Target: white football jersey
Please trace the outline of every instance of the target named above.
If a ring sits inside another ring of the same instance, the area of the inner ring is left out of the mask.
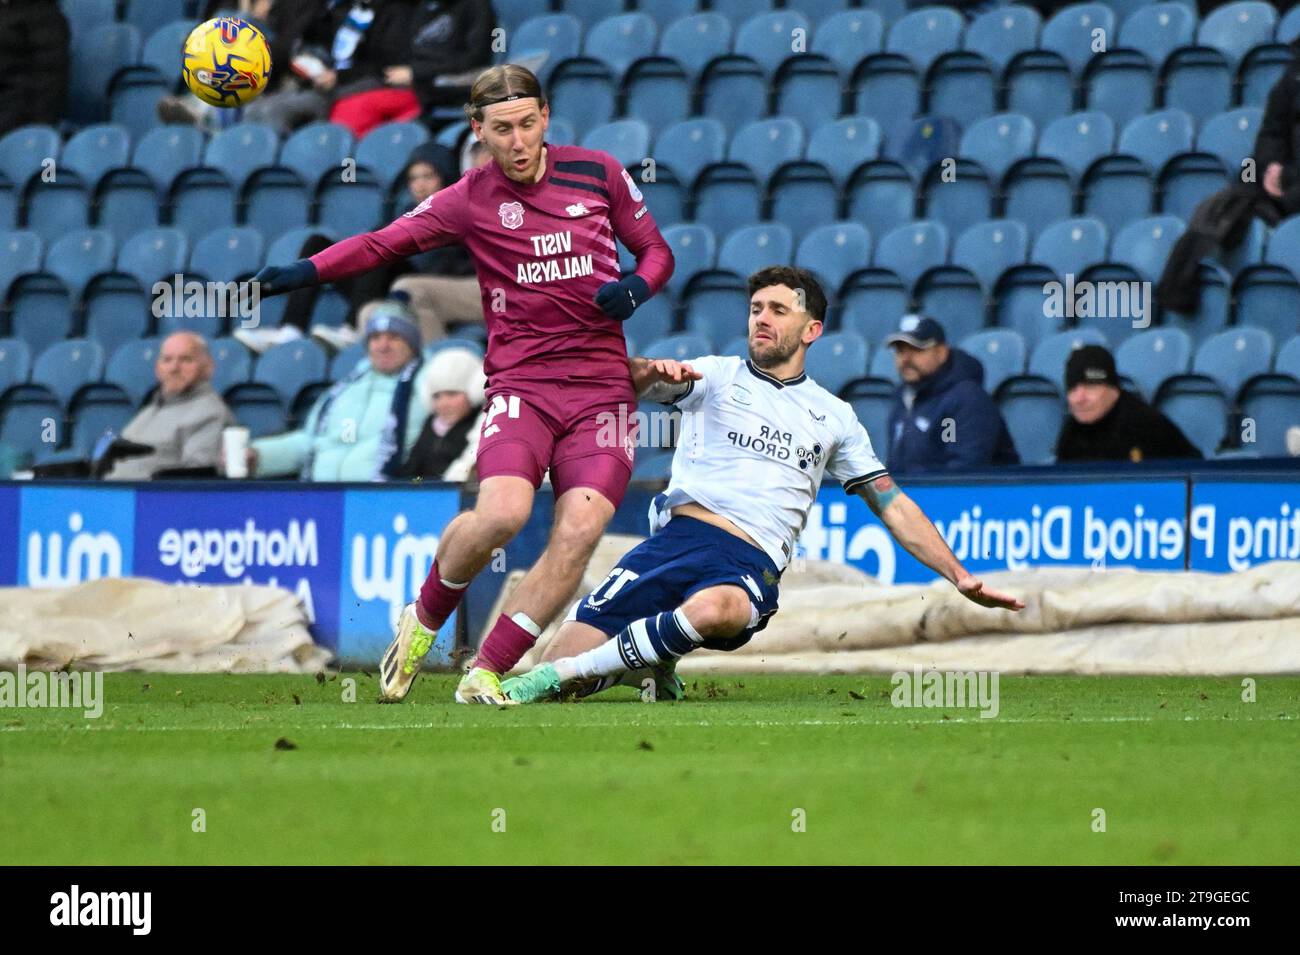
[[[732,521],[762,547],[779,569],[787,566],[797,537],[802,530],[825,473],[840,481],[847,493],[887,471],[873,450],[868,434],[849,406],[804,374],[782,382],[738,356],[704,356],[688,362],[702,377],[672,404],[684,412],[667,491],[656,497],[651,513],[652,532],[668,520],[668,509],[692,501]]]

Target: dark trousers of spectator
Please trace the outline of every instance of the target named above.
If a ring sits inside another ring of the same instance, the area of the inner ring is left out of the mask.
[[[0,86],[0,135],[27,124],[57,125],[63,115],[68,92],[70,55],[68,22],[54,0],[4,0],[0,5]]]
[[[367,302],[386,297],[393,281],[411,270],[405,259],[395,263],[335,282],[335,286],[348,298],[350,305],[348,320],[354,322],[359,311]],[[320,286],[309,286],[289,293],[281,325],[296,326],[304,335],[308,333],[312,314],[320,290]],[[305,258],[322,251],[334,243],[326,236],[317,234],[309,237],[300,249],[299,256]]]

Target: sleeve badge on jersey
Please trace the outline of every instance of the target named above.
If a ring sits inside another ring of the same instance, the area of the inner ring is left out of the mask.
[[[626,169],[622,169],[622,175],[628,187],[629,192],[634,201],[639,202],[643,201],[643,196],[632,177]]]
[[[514,230],[522,227],[524,216],[524,209],[519,201],[501,203],[498,210],[503,227]]]
[[[423,200],[415,207],[402,215],[409,218],[417,215],[429,207],[434,197],[432,194]]]

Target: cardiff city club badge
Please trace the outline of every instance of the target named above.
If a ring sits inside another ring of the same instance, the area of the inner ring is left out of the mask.
[[[524,210],[521,203],[517,202],[504,202],[499,207],[499,213],[503,226],[510,229],[518,229],[523,223]]]

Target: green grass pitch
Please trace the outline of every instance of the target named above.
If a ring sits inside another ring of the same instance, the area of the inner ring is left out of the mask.
[[[496,709],[451,705],[452,677],[425,675],[404,705],[379,705],[373,676],[343,673],[320,682],[308,676],[109,674],[101,719],[57,709],[0,709],[0,845],[9,864],[400,863],[801,863],[1300,864],[1300,678],[1259,678],[1256,702],[1243,702],[1240,678],[1003,677],[999,716],[982,720],[976,710],[894,708],[887,676],[753,676],[691,679],[688,702],[644,704],[628,689],[580,703]],[[348,678],[356,679],[356,702],[343,701]],[[199,808],[206,831],[194,832]]]

